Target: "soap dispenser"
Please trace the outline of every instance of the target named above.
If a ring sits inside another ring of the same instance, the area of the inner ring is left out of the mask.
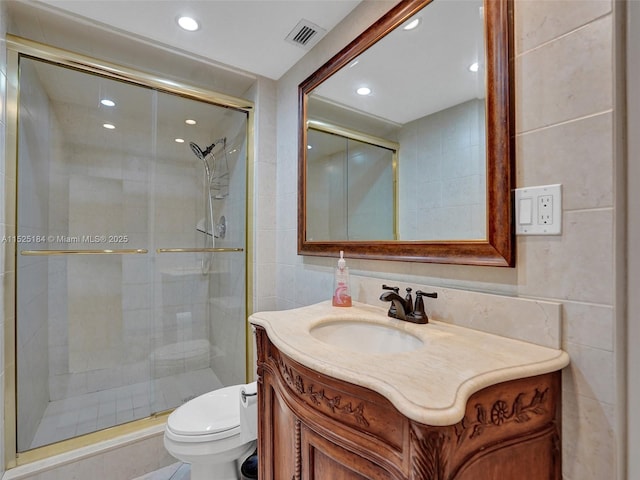
[[[338,261],[338,266],[335,271],[334,292],[331,305],[339,307],[352,307],[352,301],[350,292],[349,277],[349,271],[344,258],[344,252],[340,250],[340,257]]]

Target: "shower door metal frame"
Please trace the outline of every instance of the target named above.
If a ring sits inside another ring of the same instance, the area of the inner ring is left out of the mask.
[[[5,150],[6,159],[5,192],[12,192],[12,197],[7,196],[4,208],[6,228],[4,235],[15,238],[17,221],[17,183],[19,80],[18,75],[20,57],[25,57],[58,65],[144,87],[221,107],[231,108],[247,113],[247,132],[245,273],[246,285],[245,294],[246,316],[253,312],[253,275],[251,266],[254,262],[253,233],[253,204],[252,197],[254,177],[254,102],[244,99],[161,78],[155,75],[8,34],[6,38],[7,52],[7,114]],[[5,271],[12,273],[4,275],[4,433],[5,467],[8,469],[106,440],[164,423],[170,411],[153,414],[149,417],[58,442],[21,453],[17,453],[16,354],[17,289],[16,284],[17,247],[15,243],[5,242],[3,247],[6,261]],[[253,377],[253,371],[250,364],[253,346],[248,322],[245,322],[246,368],[245,376],[247,381]]]

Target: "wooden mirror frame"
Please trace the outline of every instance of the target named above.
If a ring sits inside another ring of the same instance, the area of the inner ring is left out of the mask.
[[[319,85],[433,0],[403,0],[300,84],[298,90],[299,109],[298,214],[298,255],[337,256],[340,250],[344,250],[347,257],[383,260],[513,267],[515,260],[515,248],[511,194],[514,174],[514,149],[513,80],[513,0],[484,0],[485,35],[487,68],[486,87],[487,219],[486,240],[437,241],[306,241],[306,160],[308,95]]]

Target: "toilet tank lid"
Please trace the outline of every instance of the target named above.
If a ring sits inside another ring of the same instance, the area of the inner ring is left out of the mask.
[[[187,402],[172,412],[167,420],[167,424],[170,430],[179,435],[204,435],[221,432],[235,428],[240,425],[239,410],[240,385],[229,386],[202,395]]]

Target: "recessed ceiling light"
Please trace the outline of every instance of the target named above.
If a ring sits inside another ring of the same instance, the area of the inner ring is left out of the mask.
[[[195,31],[199,29],[199,25],[197,21],[191,17],[186,16],[182,16],[177,19],[177,21],[178,25],[182,28],[187,31]]]
[[[180,138],[176,138],[175,141],[177,143],[184,143],[185,141],[184,139]]]
[[[372,94],[371,93],[371,89],[368,87],[361,87],[356,90],[356,93],[363,96]]]
[[[307,149],[309,150],[313,148],[311,145],[307,145]]]
[[[420,24],[421,20],[420,18],[415,18],[407,23],[403,28],[403,30],[407,31],[415,29]]]
[[[474,62],[468,67],[469,71],[474,72],[478,72],[479,68],[479,66],[478,62]]]
[[[117,128],[112,124],[107,123],[103,124],[103,126],[104,128],[109,129],[111,130]]]
[[[352,62],[349,66],[349,68],[353,68],[355,66],[359,63],[359,60],[356,60]]]
[[[191,119],[187,119],[186,121],[185,119],[185,123],[189,125],[195,125],[197,122],[195,120]]]
[[[105,98],[101,100],[100,103],[105,106],[111,107],[115,106],[115,102],[112,100]]]

